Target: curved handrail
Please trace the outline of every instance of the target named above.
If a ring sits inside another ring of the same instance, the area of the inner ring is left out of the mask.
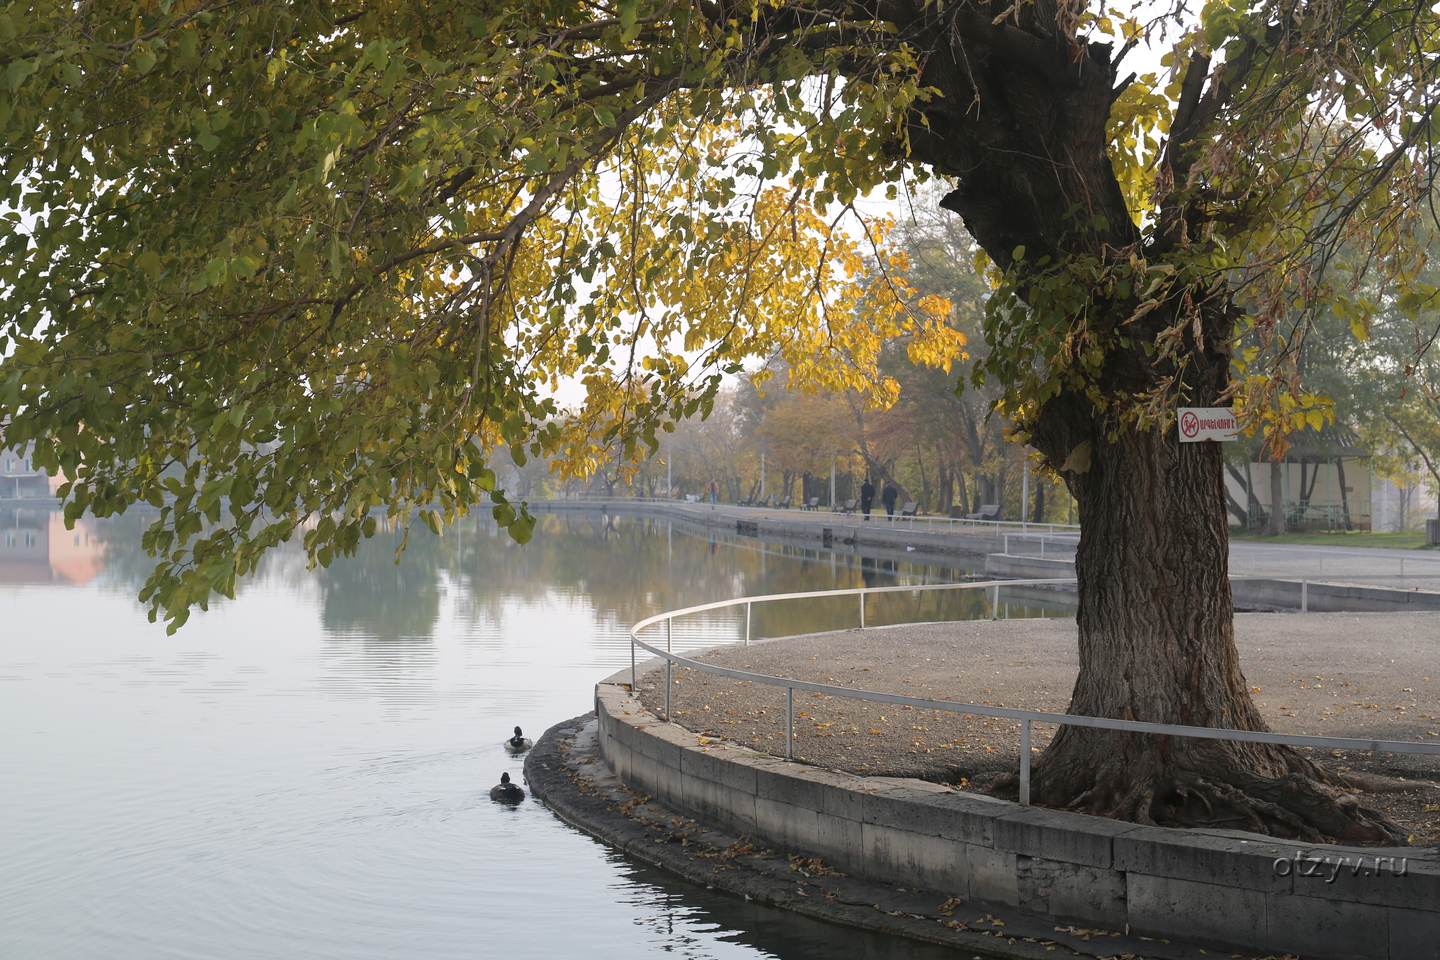
[[[941,590],[996,588],[1003,586],[1050,586],[1077,582],[1074,577],[857,588],[742,597],[696,605],[662,613],[639,621],[631,627],[631,689],[636,681],[635,650],[637,646],[665,660],[666,678],[665,722],[672,722],[670,703],[672,664],[736,679],[786,688],[786,759],[793,758],[793,690],[865,700],[1020,720],[1022,724],[1020,758],[1020,803],[1029,804],[1031,722],[1041,722],[1195,738],[1440,756],[1440,743],[1311,736],[1110,719],[905,696],[791,679],[723,667],[673,654],[673,622],[678,617],[744,605],[746,609],[746,646],[750,641],[750,610],[755,603],[843,596],[859,596],[859,627],[865,629],[864,598],[871,594]],[[662,622],[667,628],[666,650],[648,643],[638,637],[641,630]]]

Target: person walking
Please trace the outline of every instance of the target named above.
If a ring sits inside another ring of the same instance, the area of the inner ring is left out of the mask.
[[[884,487],[882,495],[882,499],[889,519],[893,520],[895,508],[899,493],[898,489],[892,481],[887,481]]]
[[[875,487],[868,476],[862,485],[860,492],[860,508],[866,521],[870,520],[870,515],[876,491]]]
[[[719,489],[717,482],[713,477],[708,486],[708,492],[711,506],[716,505]]]

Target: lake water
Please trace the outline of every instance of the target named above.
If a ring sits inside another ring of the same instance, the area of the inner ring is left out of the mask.
[[[143,520],[84,521],[71,532],[49,511],[3,510],[0,527],[0,958],[53,960],[282,957],[350,960],[485,957],[901,958],[954,957],[951,951],[823,924],[698,888],[624,857],[562,823],[532,798],[514,809],[489,802],[488,790],[505,770],[518,780],[522,765],[499,746],[517,723],[530,735],[590,709],[594,682],[628,664],[628,624],[663,610],[737,595],[952,580],[965,571],[878,561],[699,534],[657,521],[578,516],[544,517],[531,544],[520,548],[486,521],[465,520],[437,538],[420,528],[399,568],[392,563],[396,534],[381,533],[355,558],[309,573],[298,550],[277,553],[232,601],[219,601],[170,638],[133,598],[149,567],[138,542]],[[757,637],[853,625],[853,598],[843,607],[756,611]],[[896,616],[991,616],[977,590],[949,600],[886,599]],[[690,626],[686,640],[728,642],[743,628],[727,613]],[[886,607],[876,604],[869,620],[883,623]]]

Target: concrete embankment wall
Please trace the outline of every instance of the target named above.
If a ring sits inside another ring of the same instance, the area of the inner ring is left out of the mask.
[[[536,512],[601,514],[670,519],[701,530],[807,547],[864,550],[866,554],[884,559],[965,558],[974,561],[983,559],[983,572],[994,577],[1026,579],[1074,577],[1073,547],[1061,541],[1044,548],[1062,553],[1060,558],[1008,554],[1011,544],[1028,540],[1022,533],[993,533],[980,526],[968,531],[928,528],[924,525],[877,516],[869,522],[855,516],[796,511],[766,511],[662,501],[563,501],[540,501],[531,505]],[[1394,587],[1312,582],[1303,583],[1297,578],[1237,579],[1232,581],[1233,602],[1240,605],[1301,609],[1303,590],[1305,608],[1314,612],[1403,612],[1440,610],[1440,594]],[[1073,605],[1073,597],[1047,598],[1048,592],[1029,590],[1036,602],[1063,607]]]
[[[1326,960],[1440,960],[1440,860],[1433,851],[1303,846],[1251,835],[1148,827],[1010,803],[913,780],[857,777],[769,757],[736,745],[709,741],[652,716],[628,691],[628,670],[596,686],[600,751],[622,781],[687,814],[791,853],[818,856],[847,874],[927,889],[960,899],[1055,921],[1256,954],[1295,954]]]
[[[977,527],[975,532],[958,532],[947,529],[931,529],[926,523],[886,519],[883,513],[866,522],[863,517],[797,510],[771,511],[666,501],[613,501],[601,502],[552,500],[532,502],[529,509],[536,513],[578,513],[672,519],[704,530],[813,547],[865,547],[867,554],[886,558],[905,559],[906,547],[931,555],[979,558],[1005,548],[1005,537]]]

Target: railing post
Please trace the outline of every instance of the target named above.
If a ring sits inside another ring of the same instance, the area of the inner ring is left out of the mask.
[[[792,748],[793,740],[793,687],[786,685],[786,725],[785,729],[786,745],[785,755],[788,760],[793,758]]]
[[[865,610],[865,595],[863,592],[859,594],[859,623],[860,629],[866,629]]]
[[[1031,743],[1031,720],[1023,719],[1022,724],[1020,751],[1020,770],[1019,801],[1020,805],[1030,805]]]
[[[635,651],[636,647],[634,634],[632,632],[630,644],[631,677],[630,686],[633,693],[636,680],[636,660]]]
[[[1407,742],[1403,744],[1355,741],[1344,739],[1281,736],[1277,742],[1325,746],[1338,745],[1376,751],[1440,754],[1440,745]],[[673,649],[673,616],[665,613],[666,631],[666,651],[660,651],[631,631],[632,688],[636,678],[636,644],[664,656],[666,660],[665,681],[666,685],[665,720],[672,723],[674,674]],[[1015,717],[1021,721],[1019,787],[1018,798],[1022,805],[1031,805],[1031,775],[1033,771],[1032,717]],[[760,677],[759,682],[786,687],[785,729],[786,747],[785,758],[793,761],[795,734],[794,688],[790,680],[779,677]],[[1235,743],[1237,735],[1195,728],[1196,732],[1188,735]],[[1064,725],[1077,722],[1078,718],[1068,718],[1062,715],[1040,714],[1040,721]],[[1302,579],[1302,610],[1308,611],[1308,576]],[[1094,720],[1092,725],[1105,729],[1119,729],[1114,721]],[[750,604],[753,600],[741,597],[723,605]],[[998,612],[998,582],[990,588]],[[872,691],[852,691],[861,699],[868,699]],[[860,590],[856,592],[862,604],[869,590]],[[966,588],[974,585],[954,584],[951,588]],[[934,701],[918,700],[919,704],[934,705]],[[661,618],[647,621],[647,628]],[[1000,716],[981,710],[984,716]],[[697,669],[709,669],[697,663]],[[852,591],[840,590],[836,595]],[[1168,735],[1170,729],[1162,728]]]
[[[751,616],[752,604],[747,601],[746,606],[745,630],[744,645],[747,646],[750,644],[751,634]]]
[[[1308,581],[1302,578],[1301,603],[1301,612],[1304,613],[1308,612]]]

